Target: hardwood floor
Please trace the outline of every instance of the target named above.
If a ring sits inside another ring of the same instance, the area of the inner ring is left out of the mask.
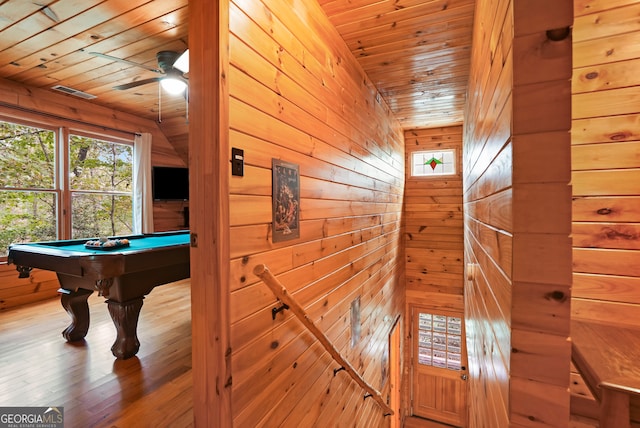
[[[411,416],[405,418],[403,427],[406,428],[455,428],[450,425],[441,423],[435,421]]]
[[[112,356],[110,348],[115,338],[115,330],[103,298],[94,293],[90,298],[91,325],[84,342],[75,344],[67,343],[60,334],[70,321],[58,299],[16,308],[0,312],[0,406],[64,406],[65,428],[188,427],[193,426],[192,400],[190,287],[189,279],[155,288],[145,299],[138,326],[138,333],[141,344],[139,353],[131,359],[117,360]],[[415,418],[406,418],[405,427],[447,427],[441,424]],[[597,421],[573,416],[570,428],[597,428]]]
[[[0,312],[0,406],[64,406],[65,427],[187,427],[193,425],[192,404],[190,289],[189,279],[157,287],[145,298],[138,326],[138,335],[141,344],[139,354],[127,360],[116,360],[109,350],[115,338],[115,329],[103,298],[94,293],[90,298],[91,325],[85,341],[75,344],[67,343],[60,334],[71,320],[57,299]]]

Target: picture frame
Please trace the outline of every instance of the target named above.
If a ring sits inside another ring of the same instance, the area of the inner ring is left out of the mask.
[[[279,242],[300,238],[300,195],[299,172],[299,165],[274,158],[272,160],[272,242]]]

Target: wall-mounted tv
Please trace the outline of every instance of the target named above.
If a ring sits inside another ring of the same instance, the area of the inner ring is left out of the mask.
[[[187,201],[189,198],[189,172],[188,168],[182,167],[174,167],[154,166],[152,169],[152,191],[154,200],[162,201],[176,200]]]

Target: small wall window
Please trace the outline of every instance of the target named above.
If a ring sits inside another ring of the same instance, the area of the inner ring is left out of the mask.
[[[415,177],[424,177],[435,176],[452,175],[456,174],[456,154],[454,149],[445,149],[447,150],[427,151],[419,151],[411,153],[411,175]]]

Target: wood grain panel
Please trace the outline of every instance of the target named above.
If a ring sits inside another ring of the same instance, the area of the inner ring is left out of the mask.
[[[411,168],[407,168],[404,204],[404,230],[406,294],[406,311],[413,305],[424,305],[435,310],[458,309],[462,314],[463,274],[463,254],[462,175],[462,126],[441,128],[405,130],[406,164],[411,165],[411,152],[447,149],[454,149],[456,153],[456,174],[450,176],[434,177],[411,177]],[[412,387],[409,382],[422,382],[415,378],[417,372],[410,376],[405,376],[405,389],[404,394],[407,400]],[[405,346],[405,360],[412,361],[412,341],[409,337]],[[449,398],[453,406],[456,401],[466,399],[464,395]],[[406,329],[410,332],[412,328],[411,321],[407,320]],[[446,423],[447,414],[443,413],[440,417]]]
[[[569,420],[569,402],[567,398],[568,392],[566,385],[553,387],[546,383],[532,381],[526,378],[517,377],[512,379],[512,388],[513,394],[517,394],[523,397],[521,401],[511,409],[512,421],[511,427],[524,427],[531,426],[532,421],[541,426],[556,426],[558,420]],[[557,357],[566,360],[566,349],[557,353]],[[567,361],[564,371],[564,377],[568,377],[569,364]],[[559,347],[566,347],[566,343],[562,343]],[[564,382],[568,384],[568,380]]]
[[[640,163],[640,142],[634,140],[633,142],[611,143],[605,143],[585,145],[575,145],[572,149],[572,169],[575,171],[586,170],[609,169],[615,169],[636,168]]]
[[[407,283],[429,284],[433,286],[454,287],[452,292],[457,293],[462,282],[462,253],[452,252],[441,245],[434,248],[430,243],[439,241],[438,237],[444,237],[445,242],[461,242],[462,234],[462,211],[461,182],[459,173],[451,177],[431,178],[411,178],[408,168],[404,203],[406,236],[405,234]],[[412,130],[405,131],[408,164],[412,152],[418,150],[456,149],[459,164],[461,157],[461,127]],[[435,278],[438,273],[448,273]]]
[[[628,115],[598,117],[583,119],[572,119],[572,145],[608,142],[640,140],[640,135],[638,131],[640,127],[640,114],[626,114]]]
[[[595,300],[624,302],[637,305],[640,304],[640,278],[634,277],[617,276],[601,274],[591,274],[575,272],[574,275],[572,296],[578,298]]]
[[[397,318],[403,307],[401,276],[404,269],[400,247],[400,227],[404,181],[404,140],[385,103],[373,102],[376,92],[316,4],[302,1],[293,5],[267,0],[258,9],[253,1],[239,0],[230,3],[230,144],[245,151],[245,176],[230,178],[230,299],[231,343],[234,366],[233,396],[234,426],[267,426],[312,423],[335,425],[348,420],[370,421],[375,427],[385,420],[381,410],[372,400],[362,401],[362,390],[341,374],[333,375],[334,364],[297,320],[285,311],[272,320],[271,309],[278,304],[269,289],[250,272],[258,262],[268,266],[340,351],[374,386],[381,381],[382,358],[391,326],[384,320]],[[300,239],[271,243],[271,162],[273,157],[297,164],[300,172]],[[362,336],[354,348],[349,345],[350,304],[360,295]]]
[[[190,103],[193,108],[190,118],[189,153],[190,182],[190,213],[192,218],[190,230],[193,241],[190,252],[191,274],[192,351],[193,371],[193,422],[195,426],[229,426],[233,425],[230,307],[230,269],[229,262],[230,246],[229,157],[229,50],[229,2],[189,1],[190,69]]]
[[[585,197],[574,196],[572,213],[573,213],[573,221],[609,222],[637,222],[640,217],[640,196],[607,196]]]
[[[606,38],[616,34],[630,33],[638,30],[640,27],[635,17],[640,13],[640,5],[633,2],[628,2],[628,4],[617,7],[610,3],[606,9],[602,9],[597,14],[595,10],[590,11],[591,13],[576,17],[574,25],[573,37],[575,41],[580,42],[588,40]]]
[[[512,370],[527,374],[523,378],[533,385],[537,385],[540,392],[546,391],[544,384],[556,384],[560,380],[559,389],[567,385],[564,379],[569,370],[570,361],[566,360],[566,337],[558,336],[550,338],[546,335],[527,329],[520,330],[518,326],[514,326],[514,330],[519,330],[512,343],[514,355],[512,359]],[[567,336],[570,330],[566,326],[567,318],[565,318],[563,327]],[[548,417],[538,413],[535,418],[543,420]],[[565,301],[567,305],[570,300],[567,294]],[[558,399],[564,400],[561,396],[552,398]],[[545,361],[545,364],[539,364],[538,361]],[[565,405],[569,405],[564,397]]]
[[[569,308],[574,289],[570,289],[566,286],[559,286],[555,284],[537,284],[518,282],[517,284],[521,292],[514,296],[512,306],[518,315],[513,317],[513,327],[525,331],[534,331],[542,318],[545,320],[545,328],[569,335],[569,328],[568,323],[570,316]],[[564,356],[554,363],[556,367],[564,367]],[[557,342],[555,337],[550,341]]]
[[[481,427],[486,425],[495,426],[509,426],[509,417],[507,409],[508,390],[509,386],[506,377],[504,360],[493,360],[490,355],[495,338],[494,324],[489,321],[475,323],[474,333],[478,339],[473,341],[467,340],[467,344],[472,348],[468,349],[470,376],[470,427]],[[465,308],[468,325],[470,314],[487,312],[479,289],[470,284],[465,284]],[[468,252],[468,260],[475,261],[472,252]],[[472,359],[478,363],[471,364]]]
[[[608,302],[600,300],[573,298],[572,303],[571,314],[572,318],[598,322],[609,324],[620,324],[631,327],[640,327],[637,316],[637,305],[624,302]]]
[[[514,71],[513,107],[514,111],[513,133],[514,148],[530,144],[530,150],[540,149],[536,141],[547,133],[557,131],[556,144],[548,153],[544,163],[536,163],[534,158],[529,157],[526,150],[514,150],[513,159],[514,182],[513,187],[513,292],[511,336],[512,346],[510,376],[510,420],[515,424],[527,424],[531,421],[547,426],[565,425],[569,418],[569,406],[568,381],[570,354],[569,330],[571,285],[571,192],[570,177],[559,168],[567,168],[570,154],[571,105],[572,41],[569,30],[573,22],[573,1],[553,2],[547,10],[536,2],[515,2],[514,13],[515,38],[513,47]],[[524,311],[517,311],[515,305],[525,299],[533,299],[535,295],[539,296],[538,315],[535,320]],[[519,354],[517,344],[544,342],[532,353]],[[566,28],[564,37],[555,38],[549,30]],[[531,367],[547,366],[545,373],[534,373]],[[519,138],[535,134],[541,134],[536,138]],[[523,55],[534,51],[539,55]],[[545,171],[548,164],[550,171],[547,175]],[[534,68],[540,71],[532,74]]]
[[[576,17],[581,16],[587,14],[596,13],[610,9],[631,4],[636,3],[636,0],[575,0],[574,3],[574,14]]]
[[[465,87],[468,79],[469,61],[469,47],[471,43],[471,22],[473,18],[474,2],[469,0],[431,0],[427,1],[401,0],[394,2],[367,1],[338,1],[320,2],[322,8],[347,44],[351,52],[367,73],[368,77],[379,88],[381,97],[387,100],[389,107],[405,129],[428,128],[462,123],[461,113],[465,98]]]
[[[473,219],[473,206],[478,201],[511,183],[511,150],[503,151],[510,138],[511,106],[511,60],[505,61],[510,56],[512,40],[503,30],[506,22],[513,21],[510,1],[494,2],[481,2],[477,2],[477,12],[474,24],[474,43],[472,47],[471,73],[468,90],[471,95],[465,106],[466,121],[464,127],[464,174],[465,178],[464,199],[465,213],[469,211],[469,216],[465,218],[465,261],[467,265],[474,263],[481,267],[471,281],[465,281],[465,314],[470,376],[470,404],[470,427],[480,427],[487,424],[494,426],[507,426],[509,422],[509,389],[507,377],[509,370],[509,354],[504,354],[510,348],[509,337],[510,307],[501,308],[496,302],[492,288],[497,287],[485,277],[495,255],[487,253],[476,228],[484,222],[483,218]],[[510,293],[508,279],[504,276],[505,291]],[[505,162],[495,161],[502,151]],[[506,271],[511,272],[511,260],[509,256]],[[497,181],[491,177],[499,177],[497,186],[490,184]],[[499,62],[490,60],[499,57]]]
[[[611,89],[616,89],[629,86],[637,86],[640,80],[635,72],[639,67],[637,58],[619,63],[607,64],[597,64],[590,66],[575,69],[572,81],[572,91],[574,94],[593,91]]]
[[[634,87],[612,89],[607,91],[597,92],[588,92],[573,95],[573,117],[577,119],[610,115],[612,116],[638,112],[638,104],[640,101],[640,97]]]
[[[575,247],[573,250],[573,258],[574,272],[604,274],[635,277],[640,276],[640,266],[637,262],[640,255],[636,250],[615,249],[581,248]]]
[[[469,215],[465,220],[467,232],[473,235],[473,239],[478,242],[482,249],[482,253],[486,253],[488,258],[502,273],[502,275],[510,277],[512,273],[513,243],[513,238],[512,234],[491,227],[478,220],[474,219]],[[479,253],[476,257],[482,257]],[[498,296],[503,294],[499,292]]]
[[[0,311],[4,311],[11,308],[44,300],[55,299],[58,295],[57,291],[60,286],[55,273],[50,271],[34,270],[31,272],[28,278],[20,279],[14,265],[0,264]]]
[[[640,54],[634,41],[640,37],[640,27],[633,17],[640,5],[637,1],[619,0],[608,2],[583,0],[576,3],[576,18],[574,28],[574,78],[573,91],[572,161],[574,193],[573,210],[573,280],[572,317],[608,323],[615,322],[636,326],[640,324],[637,315],[639,301],[636,284],[640,274],[636,268],[639,254],[638,237],[638,225],[640,221],[640,189],[637,185],[639,160],[637,155],[640,127],[637,103],[627,103],[639,86]]]
[[[637,31],[626,34],[621,34],[582,42],[576,41],[573,48],[573,63],[574,67],[583,67],[597,64],[618,62],[640,57],[640,47],[638,43],[640,36]]]
[[[550,2],[547,8],[537,2],[477,2],[470,78],[464,131],[465,173],[464,203],[465,215],[465,263],[474,267],[472,276],[465,284],[466,329],[468,337],[471,395],[479,394],[472,402],[470,426],[565,426],[569,418],[568,374],[569,364],[568,330],[570,301],[570,190],[567,169],[570,154],[568,132],[571,125],[570,106],[571,38],[551,43],[546,30],[571,26],[572,20],[572,1]],[[534,350],[520,354],[518,346],[527,346],[532,343],[541,343]],[[555,363],[553,370],[535,372],[534,367],[545,367],[544,361]],[[531,260],[538,260],[546,269],[532,269]]]
[[[493,260],[491,256],[479,241],[472,241],[470,246],[464,248],[469,252],[475,264],[483,267],[482,275],[474,271],[473,278],[478,290],[475,294],[481,293],[482,299],[482,308],[486,319],[482,321],[488,324],[483,339],[487,347],[485,352],[490,364],[498,364],[491,370],[497,374],[502,374],[500,381],[505,381],[509,369],[505,364],[509,364],[507,356],[509,352],[510,331],[512,320],[506,309],[510,307],[512,299],[512,292],[510,279]],[[464,287],[469,286],[468,280]],[[491,289],[490,293],[485,290]]]
[[[153,206],[154,231],[158,232],[165,231],[170,231],[189,228],[185,222],[184,213],[184,209],[188,207],[188,203],[182,202],[154,201]]]
[[[602,196],[607,195],[630,196],[634,196],[638,194],[638,187],[637,183],[640,182],[640,168],[630,169],[602,170],[603,165],[600,162],[598,169],[574,171],[572,175],[572,183],[574,190],[574,196]]]
[[[626,223],[595,223],[577,222],[573,224],[572,231],[573,243],[575,247],[600,248],[619,249],[640,250],[640,224],[636,223],[632,224]]]

